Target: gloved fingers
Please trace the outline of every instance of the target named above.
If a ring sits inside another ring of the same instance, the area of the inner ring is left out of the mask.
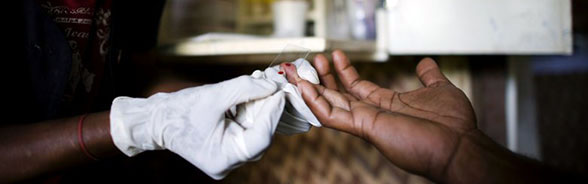
[[[268,96],[274,93],[277,89],[277,84],[271,80],[261,79],[256,79],[250,76],[245,76],[245,75],[230,80],[219,83],[215,86],[216,88],[209,92],[215,93],[214,97],[220,100],[219,105],[225,109],[228,109],[238,104],[261,98]]]
[[[280,91],[275,94],[263,100],[265,101],[256,114],[252,124],[250,127],[246,127],[243,133],[243,137],[246,149],[245,152],[248,153],[248,159],[251,159],[257,156],[264,150],[269,146],[272,137],[275,132],[277,125],[282,114],[284,108],[285,102],[284,92]]]
[[[259,70],[255,70],[251,75],[251,77],[255,78],[256,79],[264,78],[264,74],[263,72]]]

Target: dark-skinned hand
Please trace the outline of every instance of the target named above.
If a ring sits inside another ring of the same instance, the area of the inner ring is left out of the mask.
[[[431,58],[426,58],[420,61],[416,68],[416,72],[424,87],[408,92],[400,92],[381,87],[371,82],[361,79],[358,73],[344,53],[339,50],[332,53],[334,64],[334,70],[344,88],[339,90],[333,71],[329,66],[329,62],[324,55],[317,55],[314,60],[314,66],[319,74],[322,85],[316,85],[299,78],[293,65],[281,65],[286,72],[289,82],[297,84],[306,103],[324,126],[349,133],[360,137],[375,145],[391,162],[408,171],[430,177],[440,179],[444,178],[463,137],[473,130],[477,130],[474,112],[468,99],[462,91],[454,86],[440,71],[438,65]]]

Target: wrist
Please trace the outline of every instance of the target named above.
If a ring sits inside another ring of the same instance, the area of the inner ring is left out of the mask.
[[[147,99],[143,98],[117,97],[112,103],[110,115],[110,132],[114,145],[122,152],[129,156],[133,156],[147,150],[153,150],[162,149],[153,138],[152,124],[153,118],[157,113],[157,104],[163,99],[155,95]]]
[[[538,183],[545,182],[546,176],[550,174],[545,171],[545,167],[536,161],[514,153],[495,142],[479,130],[475,130],[464,135],[458,148],[454,155],[453,161],[449,164],[443,178],[438,182],[447,183]]]
[[[483,172],[474,172],[470,173],[464,171],[471,171],[477,168],[477,166],[480,166],[480,162],[483,154],[487,154],[483,150],[481,146],[481,142],[492,142],[488,137],[483,134],[479,129],[473,129],[462,134],[454,151],[449,159],[441,177],[434,179],[438,182],[443,183],[467,183],[472,180],[462,180],[466,178],[462,177],[467,174],[469,178],[484,178],[478,174],[483,174]]]
[[[109,118],[109,112],[100,112],[98,113],[88,114],[83,121],[82,133],[83,132],[81,140],[83,141],[88,152],[99,159],[112,157],[120,153],[114,144],[110,135]],[[80,122],[78,122],[79,127]]]

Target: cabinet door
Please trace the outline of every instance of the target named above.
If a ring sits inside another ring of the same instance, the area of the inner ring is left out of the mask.
[[[389,54],[572,54],[571,0],[435,0],[387,0],[387,45]]]

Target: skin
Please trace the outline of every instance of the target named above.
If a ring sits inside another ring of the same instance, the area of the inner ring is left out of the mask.
[[[84,154],[81,149],[78,140],[78,122],[81,116],[75,116],[73,117],[39,122],[31,124],[0,127],[0,162],[0,183],[8,183],[20,181],[37,177],[45,174],[88,163],[95,162]],[[107,159],[117,155],[123,155],[116,147],[112,141],[110,130],[109,111],[93,113],[87,115],[83,122],[83,140],[88,152],[100,159]],[[168,79],[160,82],[147,89],[145,95],[148,96],[157,92],[173,92],[188,87],[196,86],[197,84],[180,80]]]
[[[91,162],[91,159],[84,155],[78,143],[77,134],[77,124],[80,116],[41,122],[28,125],[18,125],[0,128],[0,144],[2,152],[0,152],[0,181],[7,182],[14,182],[32,178],[39,175],[68,168],[72,166]],[[110,137],[108,112],[91,113],[84,119],[83,134],[84,142],[89,152],[101,159],[120,154],[114,145]]]
[[[363,138],[373,144],[394,164],[413,173],[420,174],[438,183],[542,183],[568,181],[575,181],[583,178],[554,170],[542,165],[538,162],[512,153],[495,143],[476,128],[474,113],[466,96],[445,78],[434,61],[428,58],[421,61],[417,67],[417,73],[425,87],[409,92],[401,93],[380,87],[370,82],[361,79],[345,55],[340,51],[335,51],[333,55],[335,68],[333,72],[337,74],[344,89],[339,89],[327,59],[321,55],[316,56],[314,63],[323,85],[315,85],[301,79],[296,74],[295,66],[283,64],[282,69],[291,83],[297,84],[305,101],[324,126],[343,131]],[[92,162],[80,149],[77,134],[77,127],[80,116],[40,122],[32,124],[0,127],[0,182],[15,182],[36,177],[56,171]],[[89,114],[84,121],[83,132],[83,139],[89,152],[100,159],[104,159],[121,154],[114,145],[110,136],[109,111]],[[193,83],[174,80],[163,80],[146,91],[145,97],[157,92],[170,92],[197,85]]]
[[[295,66],[281,65],[289,81],[298,86],[306,103],[324,126],[349,133],[362,138],[371,143],[387,158],[394,164],[410,172],[424,176],[437,183],[510,183],[531,182],[538,183],[554,181],[562,175],[536,161],[517,155],[502,147],[481,132],[476,126],[475,114],[469,101],[463,92],[457,88],[441,73],[437,64],[430,58],[423,59],[416,67],[416,73],[424,87],[408,92],[399,92],[384,88],[366,80],[362,80],[344,53],[339,50],[332,53],[334,69],[329,66],[329,62],[324,55],[317,55],[313,63],[320,77],[321,85],[316,85],[297,77]],[[338,87],[335,75],[337,75],[342,88]]]

